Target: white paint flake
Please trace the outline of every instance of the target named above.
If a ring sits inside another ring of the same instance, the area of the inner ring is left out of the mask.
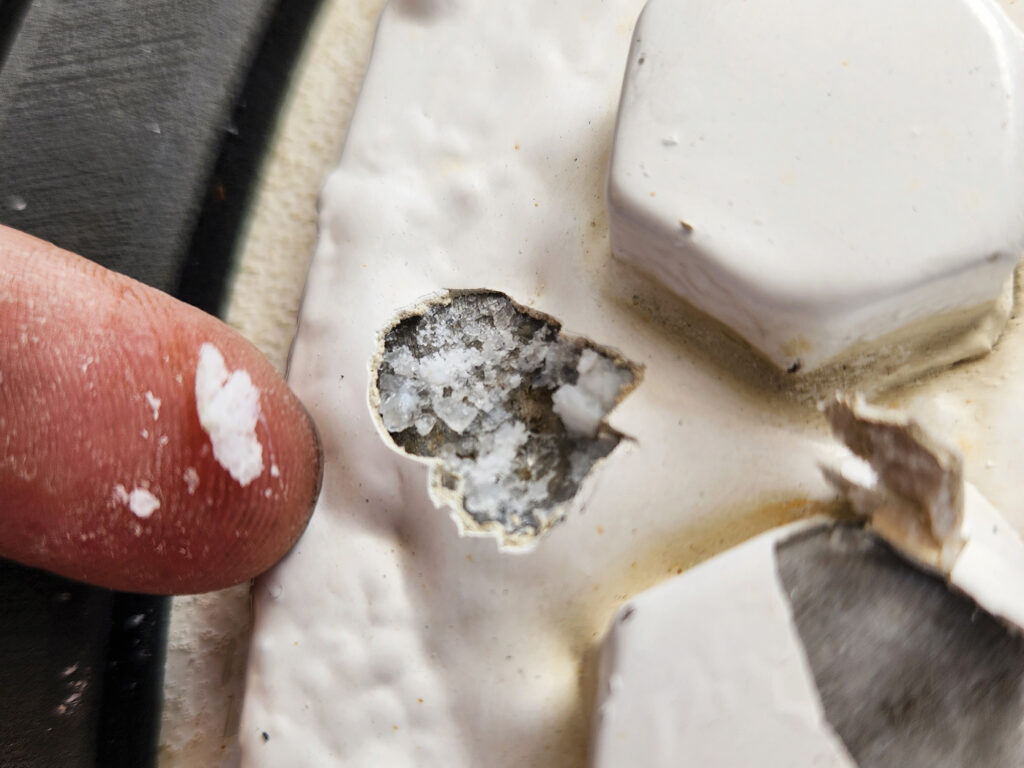
[[[276,464],[272,464],[270,470],[271,477],[276,478],[280,477],[280,472],[279,468]]]
[[[212,343],[203,343],[200,348],[195,381],[195,393],[200,424],[209,436],[215,458],[241,486],[246,486],[263,472],[262,447],[254,430],[260,416],[259,390],[254,386],[248,372],[244,370],[228,372],[221,352]]]

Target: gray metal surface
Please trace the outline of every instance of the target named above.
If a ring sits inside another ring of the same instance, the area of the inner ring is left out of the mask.
[[[794,612],[795,618],[829,721],[862,768],[1024,767],[1024,642],[965,597],[950,591],[944,582],[913,567],[860,527],[836,524],[803,533],[777,546],[777,567]]]

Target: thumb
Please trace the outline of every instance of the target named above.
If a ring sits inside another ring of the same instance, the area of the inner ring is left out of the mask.
[[[243,581],[267,569],[286,553],[307,524],[321,481],[321,460],[315,431],[299,401],[258,350],[221,322],[164,294],[27,235],[0,226],[0,556],[106,587],[136,592],[175,593],[207,591]]]

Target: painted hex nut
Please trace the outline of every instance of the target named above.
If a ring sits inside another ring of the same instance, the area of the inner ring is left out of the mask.
[[[938,0],[922,20],[919,6],[909,0],[840,4],[813,1],[650,0],[636,27],[625,75],[609,177],[610,236],[615,254],[657,277],[685,300],[730,328],[781,369],[807,372],[832,361],[883,356],[931,342],[939,365],[987,351],[1005,321],[1005,301],[999,319],[955,351],[933,345],[936,336],[973,325],[996,309],[1024,244],[1024,45],[1017,28],[991,0]]]

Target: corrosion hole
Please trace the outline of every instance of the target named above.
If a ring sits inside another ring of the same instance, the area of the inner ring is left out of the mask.
[[[449,292],[402,316],[384,332],[371,384],[371,405],[394,444],[408,454],[435,460],[429,479],[431,496],[438,506],[450,505],[464,533],[495,535],[503,546],[525,545],[563,518],[591,469],[617,446],[623,436],[603,422],[606,415],[639,381],[642,370],[610,349],[561,333],[558,321],[522,307],[500,292],[482,291]]]

